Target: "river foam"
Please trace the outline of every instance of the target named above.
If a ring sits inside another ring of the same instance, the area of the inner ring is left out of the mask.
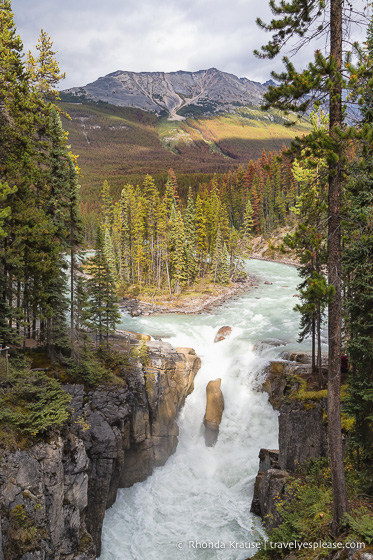
[[[174,346],[193,347],[202,360],[202,366],[196,377],[194,391],[187,399],[178,421],[180,432],[178,449],[164,467],[157,468],[145,482],[136,484],[132,488],[119,490],[116,503],[108,510],[104,521],[102,554],[99,560],[207,560],[211,559],[242,560],[254,555],[255,549],[251,548],[262,532],[261,523],[249,512],[258,462],[258,452],[261,447],[277,448],[277,413],[269,405],[267,395],[256,390],[261,371],[268,359],[286,348],[300,348],[296,344],[299,316],[292,310],[297,301],[294,297],[299,280],[295,267],[261,261],[248,261],[247,270],[260,278],[259,288],[226,303],[211,314],[193,315],[166,315],[134,318],[124,315],[121,328],[162,336]],[[217,444],[210,449],[205,446],[201,428],[206,402],[206,386],[209,380],[222,378],[221,387],[224,395],[225,407]],[[268,337],[280,339],[285,345],[275,349],[268,349],[260,356],[253,351],[253,343]],[[233,327],[230,338],[216,344],[213,342],[217,329],[225,324]],[[263,280],[270,280],[273,285],[265,285]]]

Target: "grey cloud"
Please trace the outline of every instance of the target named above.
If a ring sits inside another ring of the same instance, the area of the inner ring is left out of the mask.
[[[281,67],[280,61],[263,61],[256,59],[252,53],[253,49],[261,46],[269,37],[255,25],[257,15],[267,20],[271,17],[267,0],[259,2],[255,0],[156,0],[65,0],[63,4],[55,0],[13,0],[13,6],[17,26],[27,51],[36,43],[40,28],[45,29],[53,39],[61,68],[68,75],[63,87],[83,85],[118,69],[136,71],[156,71],[197,70],[213,66],[219,69],[256,80],[265,81],[270,77],[270,71]]]

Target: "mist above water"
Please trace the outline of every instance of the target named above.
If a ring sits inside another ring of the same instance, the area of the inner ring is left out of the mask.
[[[104,522],[102,555],[99,560],[207,560],[211,559],[242,560],[254,555],[255,549],[251,547],[263,531],[260,522],[250,513],[253,485],[258,468],[258,454],[261,447],[277,449],[277,414],[270,405],[266,394],[257,391],[263,366],[285,349],[301,349],[297,342],[299,314],[292,310],[298,300],[294,296],[299,279],[295,268],[281,264],[251,260],[246,265],[248,273],[257,276],[259,287],[236,299],[230,300],[210,314],[192,315],[180,315],[174,314],[134,318],[126,314],[120,327],[161,337],[175,346],[193,347],[201,358],[202,366],[196,377],[194,391],[187,399],[178,421],[180,431],[178,448],[164,467],[159,467],[145,482],[136,484],[132,488],[119,490],[116,503],[107,511]],[[206,403],[206,384],[219,376],[222,380],[221,388],[224,395],[225,406],[217,444],[211,448],[206,448],[201,429]],[[264,349],[260,356],[253,351],[253,343],[268,338],[283,340],[284,345],[274,349]],[[230,325],[233,333],[227,340],[214,344],[214,335],[222,325]],[[272,285],[264,285],[266,279]]]

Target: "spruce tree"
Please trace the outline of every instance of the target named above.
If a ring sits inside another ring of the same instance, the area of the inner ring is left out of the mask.
[[[224,285],[228,284],[230,276],[230,260],[229,253],[227,248],[226,243],[224,243],[223,248],[223,256],[222,263],[220,271],[220,283]]]
[[[102,185],[101,196],[102,206],[101,204],[102,212],[104,217],[104,221],[108,226],[111,225],[113,216],[113,201],[112,197],[110,193],[110,187],[106,179]]]
[[[41,30],[40,36],[36,48],[38,54],[36,59],[29,51],[27,58],[27,67],[32,86],[36,89],[41,97],[45,100],[54,104],[60,100],[59,93],[57,87],[60,81],[65,78],[65,74],[60,72],[59,66],[55,58],[56,52],[52,50],[53,44],[51,39],[45,31]]]
[[[187,252],[186,247],[185,230],[183,221],[180,210],[178,211],[174,222],[172,234],[172,243],[173,247],[172,256],[172,283],[175,294],[180,294],[183,287],[186,285],[188,278]]]
[[[199,194],[196,201],[196,215],[195,219],[196,239],[196,251],[198,264],[199,274],[203,276],[205,268],[205,260],[208,247],[208,242],[206,224],[206,220],[204,212],[203,203]]]
[[[130,229],[129,225],[128,202],[128,198],[127,191],[126,187],[121,191],[120,208],[121,232],[120,246],[121,264],[122,262],[121,271],[121,280],[125,279],[128,284],[130,283],[131,259]]]
[[[220,227],[218,227],[215,243],[215,247],[212,262],[212,278],[215,285],[216,282],[221,283],[221,270],[223,262],[223,247],[221,234]]]
[[[330,303],[334,289],[324,290],[324,279],[322,272],[326,264],[327,253],[326,249],[327,237],[326,225],[327,211],[327,179],[325,175],[326,161],[320,154],[318,158],[307,156],[304,150],[300,158],[295,160],[292,168],[293,176],[299,187],[299,195],[296,201],[296,206],[290,209],[299,217],[299,222],[293,234],[285,236],[284,242],[294,250],[300,263],[299,271],[302,281],[299,287],[303,303],[295,308],[302,313],[300,340],[304,339],[306,335],[311,335],[312,343],[312,369],[316,372],[316,337],[317,339],[317,369],[319,373],[319,386],[323,385],[321,366],[321,348],[320,336],[321,320],[324,310],[325,302]],[[327,127],[327,118],[321,113],[319,118],[311,112],[311,121],[315,131]]]
[[[373,158],[371,148],[371,141],[373,130],[373,97],[372,93],[373,73],[373,19],[368,26],[366,46],[362,54],[361,66],[367,81],[360,90],[360,107],[362,118],[362,151],[352,171],[351,178],[347,186],[348,206],[345,210],[347,214],[344,239],[345,248],[344,261],[345,306],[347,310],[348,350],[350,370],[347,405],[347,409],[355,418],[355,424],[350,442],[357,451],[358,457],[358,469],[366,472],[368,491],[372,492],[373,458],[373,421],[372,417],[373,403],[373,236],[372,212],[373,208]]]
[[[187,259],[188,279],[188,283],[193,282],[197,274],[196,245],[196,240],[195,219],[196,213],[195,206],[192,194],[191,188],[189,188],[188,196],[187,200],[187,204],[184,215],[184,222],[186,242]]]
[[[112,277],[115,279],[117,275],[117,269],[114,248],[110,232],[107,227],[104,231],[104,249],[105,257],[109,267]]]
[[[253,209],[251,204],[250,199],[248,199],[246,204],[244,217],[243,221],[242,232],[242,237],[245,245],[248,246],[247,245],[252,237],[252,230],[254,225],[253,214]]]
[[[87,323],[95,332],[101,345],[105,337],[108,345],[108,336],[115,331],[116,324],[120,323],[120,317],[115,290],[115,282],[105,256],[103,232],[99,226],[96,233],[95,252],[94,256],[87,260],[87,270],[89,275],[89,279],[87,283],[88,291],[90,296],[88,304],[89,319]]]

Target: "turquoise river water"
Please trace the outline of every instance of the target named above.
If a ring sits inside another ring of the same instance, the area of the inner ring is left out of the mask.
[[[255,554],[254,544],[263,532],[260,522],[250,512],[254,481],[258,468],[258,454],[261,447],[276,449],[278,445],[277,413],[271,408],[266,394],[258,391],[263,367],[269,359],[277,356],[285,349],[309,348],[306,342],[301,346],[296,343],[300,315],[292,310],[299,300],[294,297],[299,278],[295,267],[251,259],[246,265],[247,272],[258,278],[258,287],[239,297],[228,301],[209,314],[187,315],[173,314],[133,318],[126,314],[120,327],[161,337],[175,346],[193,347],[201,358],[202,366],[196,377],[194,391],[187,399],[178,421],[180,431],[178,448],[165,466],[157,468],[145,482],[136,484],[132,488],[119,490],[116,503],[107,511],[104,522],[102,555],[99,560],[243,560]],[[222,380],[225,407],[218,440],[214,447],[206,448],[201,431],[206,402],[206,384],[219,376]],[[253,351],[253,344],[267,338],[283,339],[285,345],[278,348],[261,347],[261,352]],[[232,326],[231,337],[214,345],[214,335],[223,324]]]

